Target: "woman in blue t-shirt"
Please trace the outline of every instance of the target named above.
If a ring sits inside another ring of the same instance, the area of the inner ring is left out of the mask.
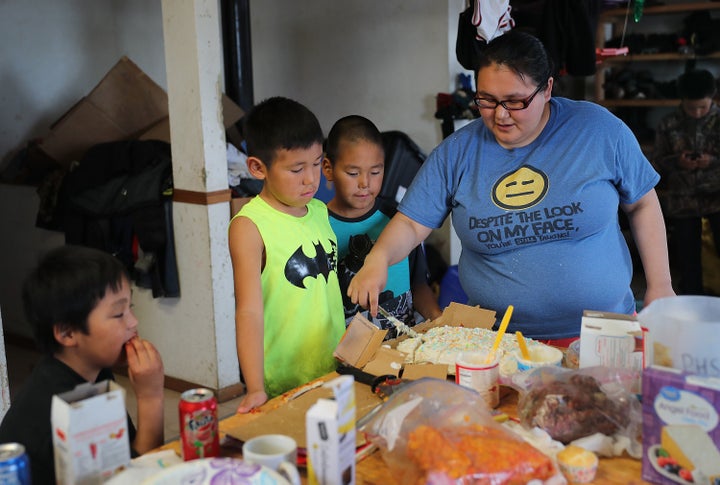
[[[347,290],[351,300],[376,312],[379,292],[384,288],[388,266],[403,258],[450,214],[462,246],[459,262],[459,278],[471,305],[480,305],[502,315],[510,304],[515,307],[509,331],[521,330],[526,336],[565,346],[579,335],[583,309],[633,314],[636,302],[631,288],[632,260],[618,222],[618,206],[627,214],[647,279],[646,304],[657,298],[672,295],[664,224],[654,187],[660,178],[643,154],[633,134],[623,122],[598,104],[552,97],[552,65],[540,40],[526,33],[511,31],[489,42],[479,62],[475,102],[481,117],[448,137],[428,157],[399,206],[399,211],[386,227]]]

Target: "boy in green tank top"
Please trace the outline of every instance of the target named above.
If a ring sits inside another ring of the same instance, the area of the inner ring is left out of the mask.
[[[332,354],[345,330],[343,307],[337,274],[337,241],[328,221],[327,207],[320,201],[313,198],[319,186],[323,149],[323,134],[317,118],[301,103],[282,97],[274,97],[263,101],[253,108],[245,118],[244,129],[248,155],[247,163],[250,174],[264,182],[261,192],[243,207],[230,222],[229,247],[233,267],[236,310],[236,342],[239,361],[247,391],[238,408],[239,413],[247,412],[275,396],[334,370],[337,363]]]

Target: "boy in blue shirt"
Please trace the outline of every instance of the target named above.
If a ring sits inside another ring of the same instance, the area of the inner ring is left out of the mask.
[[[377,198],[382,186],[384,171],[384,149],[380,132],[371,121],[361,116],[351,115],[338,120],[331,129],[327,139],[326,156],[323,162],[323,171],[326,178],[334,184],[335,194],[328,204],[330,223],[338,239],[339,269],[346,319],[351,319],[361,308],[350,301],[346,294],[349,281],[362,265],[365,256],[394,213],[394,208],[388,207]],[[426,319],[437,318],[441,313],[437,300],[427,281],[427,271],[422,246],[418,246],[411,254],[388,269],[388,280],[380,301],[380,307],[410,327],[416,323],[414,311]],[[379,327],[389,330],[386,339],[398,336],[395,327],[382,315],[377,316]]]

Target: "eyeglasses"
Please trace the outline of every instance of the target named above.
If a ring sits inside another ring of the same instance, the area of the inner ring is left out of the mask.
[[[520,100],[504,100],[500,101],[490,98],[483,98],[477,97],[473,99],[474,104],[479,108],[486,109],[496,109],[498,105],[502,106],[505,109],[510,111],[523,110],[527,108],[537,94],[547,87],[547,81],[537,87],[537,89],[527,98]]]

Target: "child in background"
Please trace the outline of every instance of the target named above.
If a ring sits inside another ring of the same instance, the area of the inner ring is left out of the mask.
[[[253,176],[264,181],[262,191],[245,205],[231,221],[229,231],[229,248],[233,266],[236,309],[236,332],[238,356],[247,391],[238,408],[238,413],[245,413],[262,404],[272,397],[334,370],[337,364],[332,354],[345,330],[342,302],[337,275],[337,241],[328,221],[326,205],[314,198],[320,182],[323,134],[316,116],[300,103],[283,97],[273,97],[254,107],[245,118],[244,132],[247,144],[248,168]]]
[[[327,139],[326,156],[323,162],[323,171],[326,178],[334,184],[336,194],[328,203],[330,223],[338,239],[339,270],[346,320],[351,319],[362,308],[352,303],[346,293],[351,278],[361,267],[365,256],[394,213],[394,209],[376,198],[381,189],[384,173],[384,149],[380,132],[371,121],[361,116],[351,115],[338,120],[331,129]],[[418,246],[410,255],[388,269],[387,285],[379,300],[380,306],[408,326],[415,325],[415,309],[426,319],[436,319],[441,313],[437,300],[427,281],[427,268],[422,246]],[[396,327],[379,313],[377,320],[380,327],[389,330],[386,338],[397,337]]]
[[[705,293],[701,256],[702,246],[702,219],[707,218],[712,232],[716,250],[720,251],[720,143],[720,110],[715,104],[716,80],[708,70],[689,70],[680,76],[677,82],[681,103],[677,110],[662,119],[657,129],[653,157],[653,164],[662,177],[657,191],[671,235],[669,247],[671,265],[678,271],[679,281],[678,294],[701,295]]]
[[[32,327],[37,346],[45,353],[13,400],[10,408],[0,425],[0,442],[18,442],[24,445],[29,457],[33,484],[55,484],[51,420],[51,404],[53,395],[68,391],[85,382],[95,383],[114,378],[110,367],[127,361],[129,378],[137,398],[138,426],[136,430],[128,415],[128,428],[132,455],[142,454],[163,444],[164,381],[163,366],[159,353],[151,343],[138,337],[137,329],[138,321],[132,311],[130,281],[124,265],[112,255],[95,249],[70,245],[57,248],[46,255],[26,281],[23,290],[23,300],[26,316]]]

